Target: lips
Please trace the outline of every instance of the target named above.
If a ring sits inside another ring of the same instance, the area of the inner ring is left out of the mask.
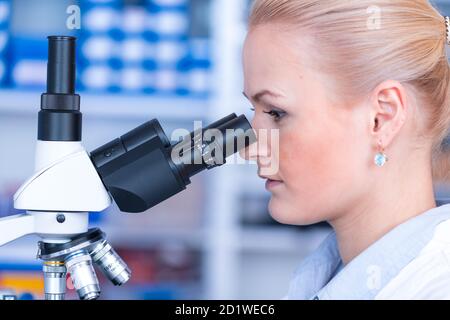
[[[283,182],[278,180],[267,179],[266,182],[265,186],[268,191],[272,191],[273,190],[279,186],[283,184]]]
[[[265,176],[258,172],[258,176],[262,179],[266,180],[265,187],[268,191],[272,191],[273,190],[284,183],[282,182],[284,181],[277,179],[277,177],[271,176]]]

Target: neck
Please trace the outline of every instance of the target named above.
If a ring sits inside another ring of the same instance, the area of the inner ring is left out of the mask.
[[[379,174],[369,196],[361,201],[341,216],[329,222],[336,232],[341,258],[345,265],[379,239],[400,224],[436,206],[433,188],[431,169],[431,164],[419,166],[417,162],[415,168],[388,167],[391,163],[386,164],[387,167],[375,169],[386,170]]]

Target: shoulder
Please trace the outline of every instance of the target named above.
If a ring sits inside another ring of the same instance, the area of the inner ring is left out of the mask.
[[[433,237],[416,258],[411,261],[407,266],[382,289],[376,297],[376,299],[450,299],[450,219],[441,223],[436,227]]]

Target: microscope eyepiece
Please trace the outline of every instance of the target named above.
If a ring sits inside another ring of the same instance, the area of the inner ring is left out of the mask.
[[[49,49],[48,54],[47,77],[47,93],[54,94],[75,94],[75,48],[76,38],[69,36],[49,36],[48,41]]]
[[[48,43],[47,82],[47,92],[41,95],[41,110],[38,117],[38,140],[45,141],[81,141],[82,119],[82,115],[80,112],[80,96],[75,93],[76,71],[76,38],[68,36],[48,36]]]
[[[172,148],[172,158],[174,162],[178,167],[185,179],[189,178],[205,169],[211,169],[225,163],[225,159],[235,153],[253,143],[256,139],[253,131],[248,121],[244,115],[238,117],[234,114],[227,117],[212,124],[201,131],[192,133]]]
[[[256,137],[249,122],[243,115],[239,117],[233,114],[216,122],[202,130],[192,132],[181,141],[173,145],[170,144],[168,139],[157,120],[153,120],[106,144],[91,153],[91,158],[105,186],[122,212],[143,212],[185,189],[190,183],[190,178],[201,171],[219,166],[225,163],[226,158],[256,141]]]

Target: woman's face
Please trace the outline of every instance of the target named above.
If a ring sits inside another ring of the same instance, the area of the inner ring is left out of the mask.
[[[258,161],[259,175],[269,181],[266,186],[272,195],[269,206],[269,210],[273,218],[281,223],[300,225],[332,220],[356,204],[369,191],[370,181],[367,173],[373,164],[373,147],[370,143],[370,123],[369,114],[364,106],[341,106],[331,102],[333,94],[327,85],[329,79],[310,68],[310,59],[314,59],[314,54],[298,34],[294,36],[281,30],[275,25],[264,25],[251,29],[245,42],[243,58],[245,84],[244,93],[251,102],[255,112],[251,123],[258,134],[258,143],[255,148],[249,148],[247,156]],[[274,130],[275,135],[261,133],[260,129]],[[279,139],[275,139],[278,132]],[[266,135],[270,139],[263,139]]]

